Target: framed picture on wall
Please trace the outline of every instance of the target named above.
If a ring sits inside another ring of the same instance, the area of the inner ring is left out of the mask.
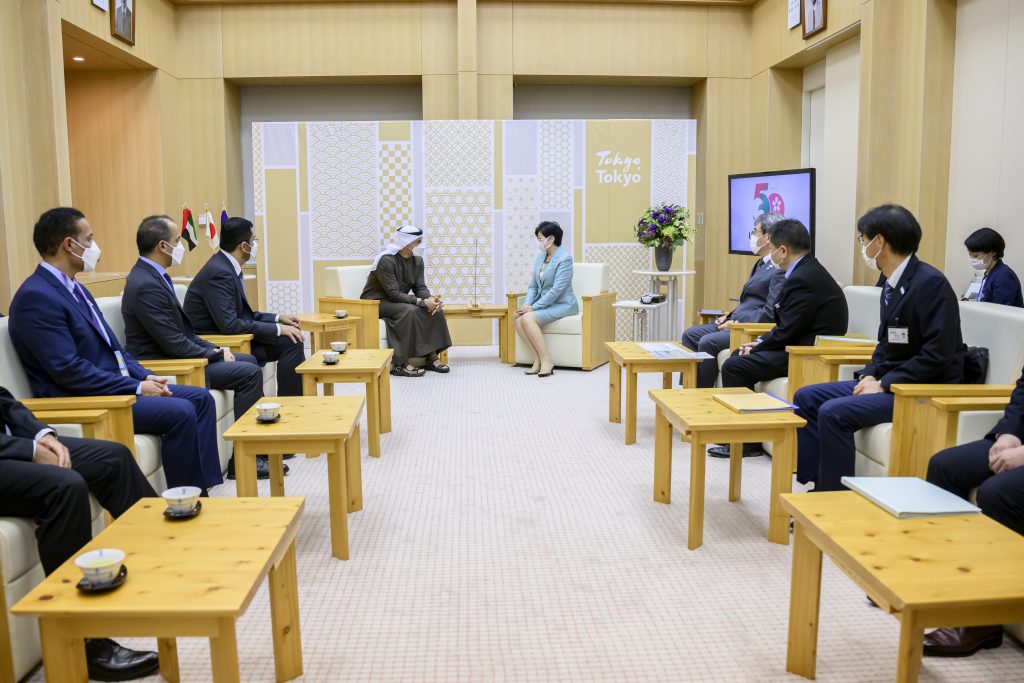
[[[827,10],[826,5],[827,0],[802,0],[802,18],[803,38],[806,39],[820,32],[825,30]]]
[[[113,0],[114,8],[110,13],[111,31],[113,36],[131,45],[135,45],[135,0]]]

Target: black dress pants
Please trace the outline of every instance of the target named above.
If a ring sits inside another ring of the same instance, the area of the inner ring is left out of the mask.
[[[277,393],[281,396],[302,396],[302,383],[301,378],[294,369],[306,359],[303,344],[293,342],[287,337],[278,336],[273,342],[253,342],[252,347],[252,353],[262,366],[268,362],[277,361]]]
[[[788,375],[788,353],[784,350],[769,350],[765,351],[754,351],[742,357],[737,350],[723,365],[721,371],[723,387],[746,387],[753,390],[756,383],[771,380]]]
[[[985,515],[1024,536],[1024,466],[996,474],[989,469],[989,451],[995,441],[988,439],[983,439],[940,451],[930,459],[927,475],[928,481],[967,500],[971,490],[977,488],[977,504]]]
[[[91,518],[88,494],[92,493],[104,509],[116,518],[140,499],[157,495],[145,478],[128,448],[114,442],[60,436],[60,441],[70,450],[71,469],[12,459],[0,459],[0,516],[30,517],[35,521],[39,555],[45,572],[49,574],[71,557],[91,539]]]
[[[234,391],[234,417],[238,419],[263,397],[263,378],[262,369],[253,355],[237,353],[233,362],[217,362],[206,365],[206,372],[207,384],[209,389]]]

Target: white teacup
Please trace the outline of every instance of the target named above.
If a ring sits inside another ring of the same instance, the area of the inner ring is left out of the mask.
[[[347,309],[336,309],[335,314],[336,318],[343,318],[347,317]]]
[[[333,364],[338,362],[339,352],[332,350],[324,351],[323,355],[323,359],[325,363],[329,364]]]
[[[332,350],[338,353],[346,353],[348,341],[332,341],[330,344]]]
[[[112,582],[120,573],[125,555],[124,551],[117,549],[109,548],[90,551],[76,557],[75,562],[85,578],[92,584],[100,584]]]
[[[199,499],[201,492],[200,488],[192,486],[181,486],[168,489],[161,494],[163,498],[172,512],[179,513],[189,512],[194,509]]]
[[[256,405],[258,415],[261,420],[272,420],[277,418],[280,413],[281,404],[274,402],[268,402],[264,403],[260,403]]]

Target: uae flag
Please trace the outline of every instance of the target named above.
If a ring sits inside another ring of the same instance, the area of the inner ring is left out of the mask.
[[[183,208],[183,216],[181,224],[181,233],[182,237],[187,243],[190,251],[194,249],[197,245],[198,239],[195,224],[192,217],[191,211],[186,207]]]

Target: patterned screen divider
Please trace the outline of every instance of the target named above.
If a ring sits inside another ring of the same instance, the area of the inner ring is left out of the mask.
[[[533,230],[541,220],[557,220],[564,230],[563,246],[577,261],[609,263],[612,287],[620,299],[637,298],[649,287],[647,279],[632,272],[651,268],[651,251],[635,242],[632,230],[637,218],[654,201],[687,204],[691,191],[690,164],[694,163],[696,128],[693,120],[623,120],[455,121],[338,122],[253,123],[253,170],[255,221],[264,241],[260,273],[266,294],[265,309],[272,311],[312,310],[325,267],[369,262],[386,245],[395,229],[408,223],[424,228],[428,286],[451,302],[504,303],[506,292],[526,290],[537,253]],[[631,328],[627,314],[620,312],[617,327],[618,338],[628,338]]]

